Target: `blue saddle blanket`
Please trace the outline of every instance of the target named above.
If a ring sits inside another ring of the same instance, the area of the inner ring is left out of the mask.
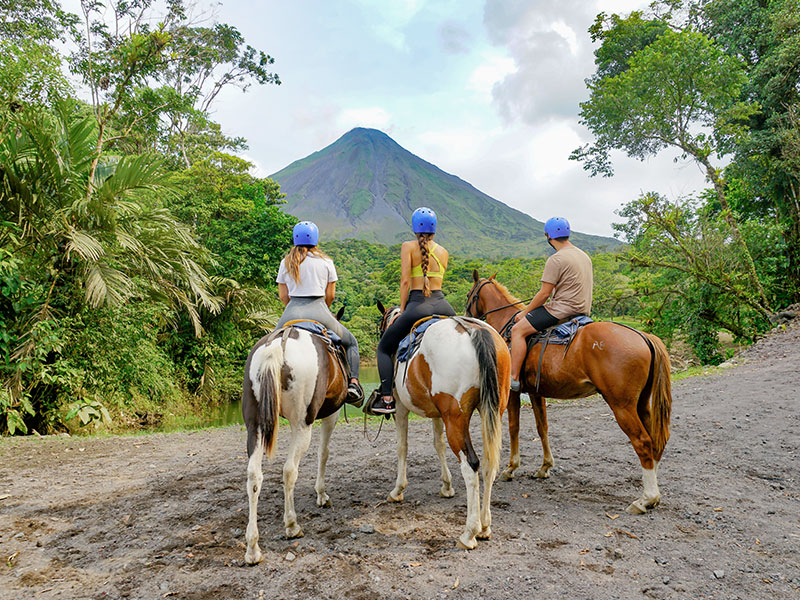
[[[584,315],[580,315],[552,329],[553,335],[563,338],[567,338],[573,335],[579,327],[594,322],[590,317]]]
[[[400,341],[396,354],[396,362],[405,362],[410,359],[419,343],[424,332],[433,324],[447,317],[433,317],[420,324],[415,328],[404,338]]]
[[[318,335],[326,336],[334,343],[341,344],[342,340],[339,335],[316,321],[301,321],[290,324],[294,327],[305,330]]]

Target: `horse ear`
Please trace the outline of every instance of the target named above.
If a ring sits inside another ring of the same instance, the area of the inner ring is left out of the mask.
[[[336,320],[340,322],[343,315],[345,310],[345,306],[343,306],[337,311],[336,316]]]
[[[494,280],[496,277],[497,273],[496,272],[488,278],[491,280]]]
[[[479,279],[479,275],[477,269],[473,269],[473,273],[472,274],[474,282],[477,283]]]
[[[384,306],[380,300],[377,300],[377,307],[382,315],[384,315],[386,311],[385,307]]]

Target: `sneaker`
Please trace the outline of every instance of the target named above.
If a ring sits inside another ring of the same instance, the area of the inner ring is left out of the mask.
[[[521,388],[521,382],[512,378],[510,380],[510,390],[514,392],[519,392]]]
[[[363,390],[360,384],[356,382],[352,382],[348,385],[347,392],[346,402],[353,405],[357,408],[361,406],[364,398]]]
[[[382,398],[378,398],[372,408],[372,413],[383,414],[394,414],[396,411],[394,398],[391,402],[387,402]]]

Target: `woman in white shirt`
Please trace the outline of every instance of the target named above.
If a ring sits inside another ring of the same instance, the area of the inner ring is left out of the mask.
[[[341,338],[345,349],[351,372],[347,401],[354,404],[359,404],[363,398],[363,391],[359,382],[359,352],[357,340],[334,316],[329,309],[335,295],[335,286],[338,278],[333,261],[317,247],[319,236],[318,228],[312,221],[302,221],[293,227],[293,247],[280,263],[277,279],[280,299],[285,306],[284,312],[277,324],[276,329],[280,328],[289,321],[299,319],[311,319],[322,324]]]

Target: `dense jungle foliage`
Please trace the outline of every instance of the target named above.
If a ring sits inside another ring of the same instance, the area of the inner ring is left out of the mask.
[[[234,26],[193,23],[183,1],[117,3],[83,0],[81,15],[68,14],[53,0],[0,1],[0,434],[52,432],[100,421],[123,429],[156,422],[169,413],[199,411],[239,396],[246,353],[281,313],[273,281],[296,219],[283,211],[276,182],[251,175],[251,165],[235,155],[247,141],[229,136],[209,116],[215,99],[224,87],[281,84],[269,55],[248,45]],[[670,342],[679,336],[688,340],[702,363],[720,362],[717,332],[727,330],[740,340],[751,340],[770,325],[772,311],[800,300],[800,0],[669,0],[626,16],[600,14],[589,33],[597,43],[595,72],[580,116],[597,139],[572,155],[597,174],[611,175],[610,151],[617,148],[642,159],[668,148],[699,163],[708,173],[709,189],[696,197],[668,199],[653,190],[625,204],[617,230],[628,245],[620,254],[595,255],[595,318],[628,318]],[[375,355],[378,298],[387,305],[398,300],[399,248],[349,241],[322,244],[339,271],[336,306],[345,305],[344,322],[358,338],[365,360]],[[453,255],[443,290],[457,311],[462,311],[474,270],[496,277],[524,300],[536,293],[545,258],[486,261]]]

